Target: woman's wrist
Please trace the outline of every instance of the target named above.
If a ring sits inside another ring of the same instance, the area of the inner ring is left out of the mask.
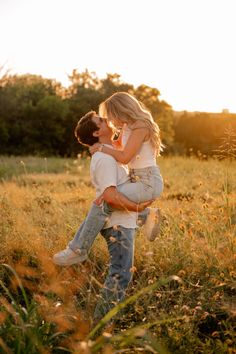
[[[103,146],[105,145],[101,144],[98,149],[99,152],[102,152]]]

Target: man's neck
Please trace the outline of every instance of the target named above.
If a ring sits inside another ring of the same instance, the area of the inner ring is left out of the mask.
[[[100,145],[101,144],[112,145],[112,139],[109,137],[100,137],[99,140]]]

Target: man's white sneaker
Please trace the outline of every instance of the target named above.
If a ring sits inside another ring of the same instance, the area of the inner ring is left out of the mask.
[[[160,233],[160,229],[162,218],[161,214],[160,209],[156,208],[149,208],[149,212],[145,223],[143,227],[143,232],[147,239],[152,242],[153,241],[158,237]]]
[[[53,261],[56,265],[65,266],[69,266],[75,264],[80,263],[86,260],[87,259],[87,255],[81,255],[76,253],[68,247],[68,248],[65,249],[57,253],[53,256]]]

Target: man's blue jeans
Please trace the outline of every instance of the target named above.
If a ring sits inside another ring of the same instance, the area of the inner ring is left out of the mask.
[[[94,319],[97,320],[101,319],[111,308],[124,299],[126,290],[132,278],[132,271],[134,255],[134,243],[135,229],[127,228],[120,226],[116,229],[112,228],[104,229],[101,232],[107,243],[110,257],[110,263],[108,272],[104,286],[100,293],[100,298],[96,306],[94,314]]]
[[[73,239],[69,242],[68,246],[76,253],[80,254],[82,256],[86,256],[92,245],[97,234],[100,232],[104,225],[106,219],[109,215],[99,206],[93,203],[86,218],[80,226],[75,235]]]

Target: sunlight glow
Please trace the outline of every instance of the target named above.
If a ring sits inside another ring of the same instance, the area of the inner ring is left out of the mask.
[[[221,112],[223,108],[236,113],[236,64],[235,38],[236,28],[234,0],[131,0],[112,1],[108,0],[49,0],[0,0],[0,31],[2,35],[1,42],[0,65],[6,62],[13,73],[25,73],[38,74],[48,78],[54,78],[68,86],[67,76],[73,69],[95,71],[101,79],[108,73],[119,73],[123,80],[136,86],[143,83],[159,89],[162,99],[166,100],[176,110]]]

